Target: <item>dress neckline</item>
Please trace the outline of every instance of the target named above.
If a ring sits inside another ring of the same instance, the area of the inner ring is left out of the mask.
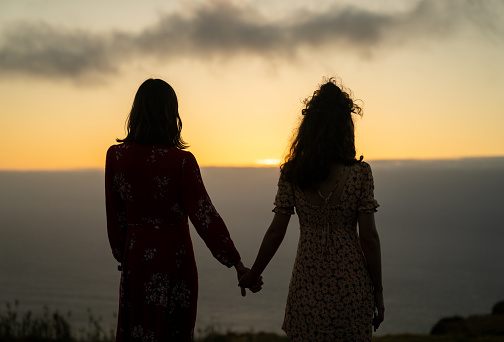
[[[352,166],[345,166],[342,171],[342,175],[339,178],[336,184],[331,191],[329,195],[325,197],[320,193],[318,189],[317,190],[319,196],[324,200],[325,204],[321,205],[314,204],[309,201],[308,200],[305,193],[302,189],[298,188],[298,191],[301,195],[301,199],[307,204],[312,207],[321,209],[322,208],[338,208],[341,204],[341,197],[344,191],[347,186],[349,176],[352,171]],[[335,204],[329,204],[330,199],[340,184],[342,184],[342,190],[340,196]],[[327,201],[325,200],[327,197]]]

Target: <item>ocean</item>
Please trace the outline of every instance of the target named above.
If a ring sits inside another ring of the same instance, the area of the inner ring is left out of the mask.
[[[469,158],[456,160],[414,161],[370,161],[375,179],[375,197],[381,205],[375,217],[381,240],[386,317],[377,334],[404,333],[428,333],[433,325],[443,317],[458,315],[488,314],[494,304],[504,299],[504,224],[501,216],[504,211],[504,158]],[[104,170],[81,170],[77,171],[34,172],[0,171],[0,313],[5,311],[4,303],[20,300],[20,311],[31,310],[37,313],[45,306],[63,313],[71,311],[71,322],[78,326],[86,325],[89,309],[107,328],[115,326],[118,303],[119,273],[107,241],[104,204]],[[234,269],[227,269],[215,260],[195,231],[191,228],[199,275],[199,291],[197,331],[204,331],[209,325],[224,330],[281,332],[286,297],[299,234],[298,217],[293,217],[283,243],[264,274],[264,287],[261,292],[241,297]],[[279,173],[278,168],[230,168],[202,167],[202,176],[213,203],[225,221],[245,264],[250,266],[253,262],[263,236],[273,216],[271,212]]]

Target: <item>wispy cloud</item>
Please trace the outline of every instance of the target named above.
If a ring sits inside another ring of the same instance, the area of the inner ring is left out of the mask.
[[[100,34],[53,26],[47,23],[20,23],[5,30],[0,35],[0,75],[26,75],[37,77],[70,78],[81,79],[93,74],[109,75],[120,71],[120,67],[137,58],[151,57],[161,60],[171,60],[179,58],[207,59],[214,57],[232,58],[238,56],[257,55],[269,58],[293,58],[304,48],[323,48],[345,49],[352,52],[369,52],[383,47],[392,48],[423,38],[433,40],[452,36],[464,29],[476,30],[482,34],[502,43],[504,24],[501,19],[504,12],[504,3],[498,0],[481,2],[466,0],[421,0],[408,11],[401,13],[386,13],[369,11],[361,8],[336,6],[322,13],[311,12],[295,13],[281,20],[272,21],[254,9],[229,2],[215,1],[204,4],[187,13],[172,13],[161,17],[157,23],[137,33],[111,32]]]
[[[91,72],[110,73],[116,71],[116,67],[114,67],[110,49],[112,42],[103,37],[76,30],[70,30],[56,27],[43,23],[27,23],[13,26],[3,33],[2,42],[0,49],[0,72],[6,74],[24,74],[45,77],[79,77]]]

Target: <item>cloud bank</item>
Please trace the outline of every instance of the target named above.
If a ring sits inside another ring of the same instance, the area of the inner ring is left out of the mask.
[[[408,11],[400,13],[375,12],[351,6],[344,7],[336,6],[322,13],[311,12],[295,13],[281,20],[272,21],[254,9],[229,2],[209,2],[194,9],[189,13],[173,13],[164,15],[157,23],[136,33],[112,32],[99,34],[78,30],[53,26],[47,23],[19,23],[0,33],[0,75],[26,75],[34,77],[79,79],[91,75],[108,75],[120,72],[121,67],[137,58],[152,58],[165,61],[187,58],[203,60],[216,57],[225,58],[254,55],[270,58],[295,59],[300,51],[327,48],[354,53],[365,53],[381,48],[393,48],[422,39],[437,40],[451,37],[465,30],[473,30],[492,41],[502,43],[504,24],[501,19],[504,12],[504,3],[498,0],[481,2],[466,0],[421,0]]]

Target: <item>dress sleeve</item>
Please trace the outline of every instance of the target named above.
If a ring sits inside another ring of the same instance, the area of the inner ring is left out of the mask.
[[[115,155],[113,145],[107,152],[105,172],[105,184],[106,206],[107,228],[108,237],[114,258],[119,262],[122,262],[123,258],[127,224],[125,206],[123,201],[114,183],[114,175],[113,166]]]
[[[207,193],[202,180],[199,167],[193,155],[189,153],[182,161],[181,178],[181,188],[183,205],[193,225],[215,258],[225,266],[230,267],[234,265],[241,259],[239,254],[234,245],[227,228],[223,220],[220,216],[211,202],[210,198]]]
[[[281,175],[278,182],[278,188],[274,203],[275,207],[273,210],[274,213],[285,215],[293,215],[294,213],[295,199],[292,185]]]
[[[374,183],[371,168],[368,164],[363,162],[362,165],[363,165],[361,187],[361,195],[358,206],[357,210],[361,213],[372,213],[376,212],[379,206],[378,202],[374,198]]]

